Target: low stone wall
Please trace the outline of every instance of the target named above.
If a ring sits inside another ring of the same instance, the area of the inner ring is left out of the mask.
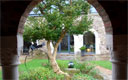
[[[88,61],[95,60],[95,54],[89,54],[87,55],[81,56],[80,60],[83,61]]]
[[[110,54],[86,54],[83,56],[81,56],[81,53],[73,54],[64,53],[60,53],[60,55],[58,52],[56,59],[65,60],[77,60],[84,61],[88,60],[86,61],[95,60],[110,60]],[[43,59],[47,59],[47,55],[45,54],[46,53],[41,50],[37,49],[38,50],[34,50],[32,55],[31,51],[29,55],[32,57]]]
[[[99,55],[95,55],[95,60],[110,60],[110,54],[97,54]]]
[[[110,55],[108,54],[88,54],[83,56],[79,55],[69,54],[57,54],[57,59],[66,60],[77,60],[84,61],[88,60],[86,61],[97,60],[110,60]]]
[[[73,54],[57,54],[57,55],[56,59],[67,60],[75,60],[75,55]]]

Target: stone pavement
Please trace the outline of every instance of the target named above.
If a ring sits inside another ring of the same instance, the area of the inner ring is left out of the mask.
[[[112,71],[108,69],[104,68],[100,66],[98,66],[94,67],[100,71],[100,75],[103,76],[104,80],[112,80]]]

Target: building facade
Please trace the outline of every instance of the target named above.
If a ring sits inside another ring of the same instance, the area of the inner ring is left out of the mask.
[[[88,31],[91,32],[91,33],[89,33],[86,31],[82,34],[84,35],[71,35],[67,34],[64,38],[59,46],[58,51],[60,53],[75,53],[73,54],[79,53],[81,52],[80,48],[85,45],[88,46],[86,45],[90,46],[92,43],[95,50],[92,52],[95,54],[108,54],[109,52],[109,50],[107,50],[106,43],[106,35],[104,25],[102,20],[98,13],[92,13],[87,16],[92,19],[93,19],[92,28]],[[90,34],[92,33],[92,36],[93,36],[92,38]],[[87,43],[89,44],[86,44]]]

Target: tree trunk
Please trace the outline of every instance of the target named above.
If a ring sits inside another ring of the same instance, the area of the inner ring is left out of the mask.
[[[62,71],[61,70],[56,61],[56,56],[54,56],[51,52],[50,41],[48,41],[47,44],[48,51],[48,55],[50,60],[50,63],[52,67],[54,72],[57,74],[62,74],[66,76],[68,78],[65,80],[70,80],[70,78],[69,74]],[[56,50],[55,52],[57,52]]]

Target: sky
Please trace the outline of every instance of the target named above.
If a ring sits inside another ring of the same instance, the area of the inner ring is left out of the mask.
[[[97,13],[96,9],[94,7],[90,7],[92,8],[90,9],[92,13]]]
[[[97,13],[96,9],[92,6],[91,5],[91,10],[90,8],[91,13]],[[30,14],[34,14],[33,10],[32,12],[31,10]]]

